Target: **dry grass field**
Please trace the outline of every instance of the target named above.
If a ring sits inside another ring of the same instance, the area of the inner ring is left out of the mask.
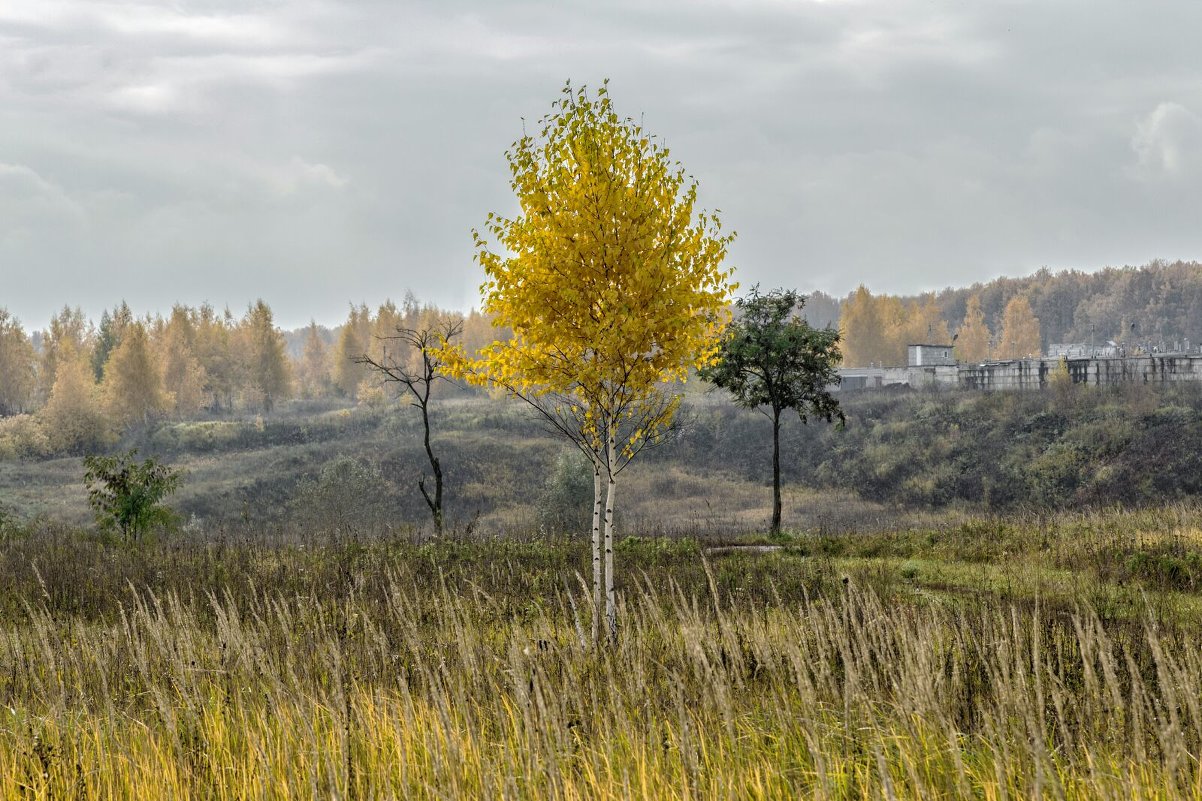
[[[225,529],[128,546],[51,524],[4,528],[0,566],[8,588],[0,614],[0,797],[47,798],[1185,798],[1202,796],[1202,655],[1202,610],[1193,591],[1202,512],[1180,506],[1166,511],[1004,520],[982,517],[939,529],[781,537],[778,550],[709,552],[694,539],[628,538],[620,545],[622,628],[617,646],[592,647],[581,639],[592,613],[578,577],[588,564],[585,544],[566,539],[446,539],[418,544],[343,533]]]

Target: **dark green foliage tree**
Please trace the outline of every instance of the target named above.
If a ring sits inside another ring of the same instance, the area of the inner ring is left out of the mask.
[[[815,329],[798,314],[806,299],[794,290],[777,289],[762,295],[754,286],[747,296],[738,300],[736,316],[723,333],[717,362],[699,372],[703,379],[730,391],[740,405],[761,411],[771,419],[773,435],[773,497],[772,532],[779,532],[781,523],[780,438],[781,416],[787,409],[796,410],[803,425],[812,416],[843,425],[845,417],[829,388],[840,381],[835,367],[840,361],[839,332],[829,328]]]
[[[137,450],[133,449],[125,453],[112,456],[88,456],[84,458],[85,484],[97,522],[103,529],[119,531],[125,539],[136,539],[153,525],[169,525],[175,521],[175,513],[161,502],[177,489],[181,480],[181,472],[150,458],[137,460]]]
[[[97,382],[104,378],[105,370],[109,357],[119,344],[126,328],[133,320],[133,314],[127,302],[124,301],[110,313],[107,309],[103,312],[91,357],[91,365]]]

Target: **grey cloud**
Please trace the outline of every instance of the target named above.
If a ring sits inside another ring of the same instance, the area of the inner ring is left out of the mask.
[[[701,184],[702,200],[741,233],[730,255],[743,281],[844,293],[863,281],[876,290],[911,291],[1054,266],[1092,266],[1157,257],[1198,257],[1202,242],[1198,226],[1202,57],[1192,40],[1202,28],[1202,5],[1186,2],[884,0],[619,3],[294,1],[172,3],[20,0],[0,6],[0,162],[18,170],[0,176],[0,302],[38,326],[63,302],[80,303],[93,314],[123,297],[145,310],[207,299],[239,309],[256,296],[266,297],[284,324],[340,320],[348,301],[374,301],[412,289],[424,299],[465,308],[477,301],[470,232],[491,211],[513,210],[503,150],[546,111],[565,79],[593,84],[608,76],[617,105],[663,138]]]
[[[1178,103],[1167,102],[1160,104],[1139,123],[1131,144],[1138,158],[1138,164],[1135,173],[1139,178],[1155,179],[1182,180],[1195,175],[1202,166],[1202,118]]]

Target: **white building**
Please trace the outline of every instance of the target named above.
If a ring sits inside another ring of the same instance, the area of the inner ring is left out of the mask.
[[[910,344],[908,348],[908,367],[955,366],[956,360],[953,351],[953,344]]]

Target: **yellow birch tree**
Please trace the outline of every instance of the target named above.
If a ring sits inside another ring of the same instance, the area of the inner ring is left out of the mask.
[[[907,346],[913,344],[947,344],[951,341],[947,323],[942,316],[942,312],[936,301],[933,293],[927,293],[906,305],[903,314],[902,329],[899,343],[903,352],[907,352]]]
[[[1015,296],[1007,304],[1003,312],[1002,331],[997,357],[1003,359],[1019,359],[1039,356],[1041,352],[1041,337],[1040,324],[1026,296]]]
[[[292,388],[292,371],[283,336],[274,323],[272,311],[266,302],[260,299],[249,306],[240,326],[242,337],[243,374],[246,378],[247,392],[251,403],[269,414],[277,402],[290,397]]]
[[[364,306],[356,306],[352,305],[346,322],[341,328],[333,355],[332,374],[336,389],[346,397],[355,398],[360,385],[369,376],[368,369],[354,360],[367,352],[371,335],[370,311]]]
[[[65,306],[52,317],[44,338],[38,374],[39,378],[38,393],[42,401],[48,399],[58,375],[58,365],[62,352],[69,351],[72,357],[80,355],[86,358],[90,358],[93,336],[82,309]]]
[[[163,330],[161,345],[164,382],[167,392],[169,407],[177,419],[185,419],[195,415],[203,406],[205,398],[205,388],[208,378],[205,369],[196,355],[196,328],[191,310],[181,305],[175,305]]]
[[[875,298],[876,312],[883,328],[879,353],[875,354],[875,363],[880,366],[891,367],[899,367],[907,364],[907,347],[909,336],[909,308],[899,297],[888,295],[880,295]]]
[[[717,353],[717,338],[727,318],[732,273],[721,266],[734,234],[723,234],[717,215],[696,209],[697,183],[641,125],[616,113],[605,84],[593,94],[567,85],[533,135],[523,135],[507,153],[512,188],[521,206],[517,217],[489,214],[485,228],[495,246],[476,230],[477,259],[485,271],[483,310],[497,328],[508,328],[513,334],[484,348],[478,360],[448,358],[449,371],[480,383],[491,383],[530,403],[589,458],[594,468],[593,546],[594,639],[599,639],[602,584],[609,637],[617,637],[613,541],[617,475],[642,448],[657,441],[672,421],[680,397],[666,386],[685,379],[689,370],[710,363]]]
[[[228,309],[221,315],[210,305],[204,304],[198,309],[196,317],[194,350],[205,374],[204,390],[209,408],[215,411],[232,409],[237,368],[231,341],[234,320]]]
[[[80,352],[68,338],[61,342],[55,356],[56,367],[47,403],[38,413],[38,419],[45,433],[51,451],[57,453],[79,454],[98,448],[109,439],[110,431],[89,357]]]
[[[880,366],[889,350],[886,335],[886,322],[882,317],[881,304],[862,283],[848,298],[843,306],[840,322],[844,364],[850,367]]]
[[[313,398],[325,396],[331,387],[331,379],[328,348],[322,338],[321,333],[314,319],[306,328],[305,341],[299,371],[302,397]]]
[[[989,357],[990,341],[991,333],[984,319],[979,295],[973,295],[968,299],[965,317],[956,336],[955,355],[958,361],[972,363],[984,361]]]
[[[12,316],[5,307],[0,307],[0,417],[27,411],[31,404],[36,381],[36,353],[18,319]]]
[[[120,343],[106,360],[102,385],[110,420],[122,427],[145,425],[166,411],[169,399],[164,390],[161,366],[150,344],[145,326],[139,319],[125,324]]]

